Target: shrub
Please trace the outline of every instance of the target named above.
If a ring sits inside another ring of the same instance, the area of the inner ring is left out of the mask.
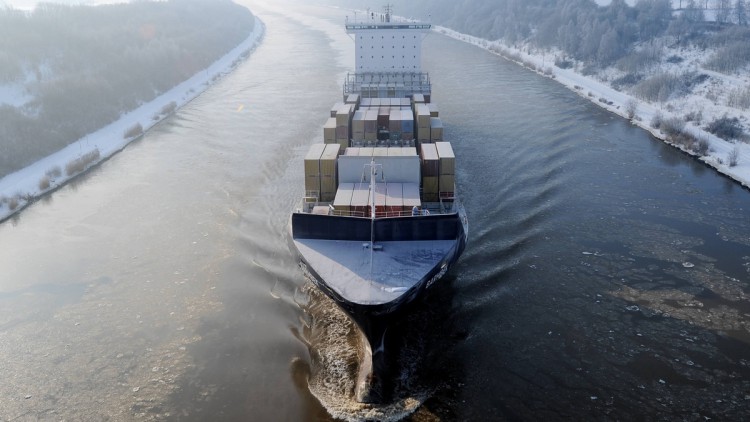
[[[739,158],[739,148],[740,147],[736,146],[728,153],[728,163],[729,167],[734,167],[738,164]]]
[[[43,191],[49,189],[50,185],[50,178],[47,176],[45,176],[40,179],[38,186],[41,191]]]
[[[176,110],[177,106],[177,104],[175,101],[171,101],[171,102],[165,105],[161,110],[161,114],[167,115],[172,113]]]
[[[66,174],[69,176],[79,173],[86,169],[90,164],[96,161],[100,158],[100,154],[98,148],[82,156],[67,163],[66,168]]]
[[[46,172],[46,176],[52,179],[59,177],[62,175],[62,171],[60,167],[59,166],[55,166]]]
[[[685,120],[675,117],[664,120],[661,123],[660,130],[670,137],[675,137],[683,132],[685,124]]]
[[[707,155],[709,150],[710,144],[708,140],[705,136],[701,136],[698,140],[696,149],[695,151],[702,156],[706,156]]]
[[[652,118],[650,122],[650,124],[653,128],[658,129],[661,127],[663,121],[663,117],[661,113],[662,112],[657,111]]]
[[[632,120],[635,116],[637,112],[638,107],[638,103],[636,100],[631,98],[627,101],[626,105],[626,109],[627,117]]]
[[[706,128],[707,131],[725,140],[735,139],[740,138],[743,133],[743,131],[738,118],[734,117],[730,118],[725,115],[724,116],[711,122]]]
[[[682,62],[684,60],[682,57],[674,55],[673,55],[669,57],[665,60],[669,63],[677,64]]]
[[[634,52],[623,57],[618,60],[615,66],[620,70],[627,72],[637,72],[642,71],[654,64],[660,59],[662,52],[661,48],[656,46],[650,46]]]
[[[686,122],[696,122],[696,124],[700,124],[702,120],[703,115],[702,114],[702,110],[697,110],[699,111],[692,111],[685,115],[685,118],[684,116]]]
[[[139,136],[143,134],[143,129],[140,123],[136,124],[125,131],[124,136],[125,139],[129,138],[133,138]]]
[[[586,66],[581,69],[581,74],[585,76],[592,76],[598,73],[598,68],[594,65],[591,64]]]
[[[18,207],[19,203],[19,201],[18,197],[12,197],[8,202],[8,206],[9,210],[13,211],[14,210]]]
[[[632,91],[635,96],[643,100],[654,102],[656,101],[663,102],[667,101],[671,95],[675,92],[680,85],[679,79],[676,75],[669,73],[660,73],[640,82],[634,86]]]
[[[709,69],[724,73],[730,73],[750,63],[750,45],[744,40],[736,41],[719,50],[706,62],[705,67]]]
[[[743,89],[738,88],[730,91],[728,97],[727,102],[727,106],[740,109],[746,109],[750,108],[750,87]]]
[[[636,84],[642,80],[642,76],[634,73],[629,73],[621,77],[615,79],[611,82],[611,86],[615,89],[620,90],[626,87],[630,87]]]
[[[568,69],[573,67],[573,62],[569,60],[563,59],[556,59],[554,63],[555,66],[561,69]]]

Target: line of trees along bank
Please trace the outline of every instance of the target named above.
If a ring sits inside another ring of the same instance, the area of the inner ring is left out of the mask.
[[[147,102],[204,69],[248,37],[253,29],[254,19],[250,11],[228,0],[171,0],[158,2],[141,2],[96,6],[69,6],[41,3],[32,13],[8,8],[0,9],[0,85],[23,85],[29,100],[24,106],[0,105],[0,176],[21,168],[116,120],[121,114]]]

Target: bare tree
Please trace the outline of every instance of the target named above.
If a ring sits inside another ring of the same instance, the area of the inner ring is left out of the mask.
[[[717,23],[728,23],[731,13],[730,0],[718,0],[717,4],[716,19]]]
[[[739,146],[735,146],[728,154],[728,164],[730,167],[734,167],[738,164],[739,160]]]
[[[747,25],[747,14],[745,2],[744,0],[736,0],[735,5],[735,13],[736,23],[742,26]]]
[[[633,98],[632,98],[627,101],[626,105],[626,110],[628,118],[632,120],[636,117],[636,115],[638,108],[638,101]]]

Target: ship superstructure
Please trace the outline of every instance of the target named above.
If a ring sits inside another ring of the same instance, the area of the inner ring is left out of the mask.
[[[456,159],[451,143],[445,140],[439,109],[431,100],[432,88],[429,75],[420,68],[422,39],[430,32],[430,24],[392,21],[388,8],[384,14],[367,14],[366,20],[346,22],[346,30],[355,41],[355,72],[348,74],[344,83],[341,101],[334,105],[323,127],[323,143],[312,144],[304,160],[305,194],[291,220],[292,242],[303,267],[320,289],[333,299],[358,325],[366,339],[367,355],[361,364],[358,396],[361,401],[381,401],[388,395],[382,388],[383,377],[388,371],[388,327],[402,317],[407,306],[442,277],[462,253],[467,238],[468,222],[455,190]]]

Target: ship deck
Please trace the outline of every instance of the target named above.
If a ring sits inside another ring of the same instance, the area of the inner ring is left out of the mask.
[[[368,242],[344,240],[295,239],[294,243],[302,257],[329,286],[343,298],[351,302],[367,305],[376,305],[386,303],[396,299],[421,280],[447,255],[455,244],[456,240],[402,241],[392,241],[376,242],[375,251],[371,253]]]

